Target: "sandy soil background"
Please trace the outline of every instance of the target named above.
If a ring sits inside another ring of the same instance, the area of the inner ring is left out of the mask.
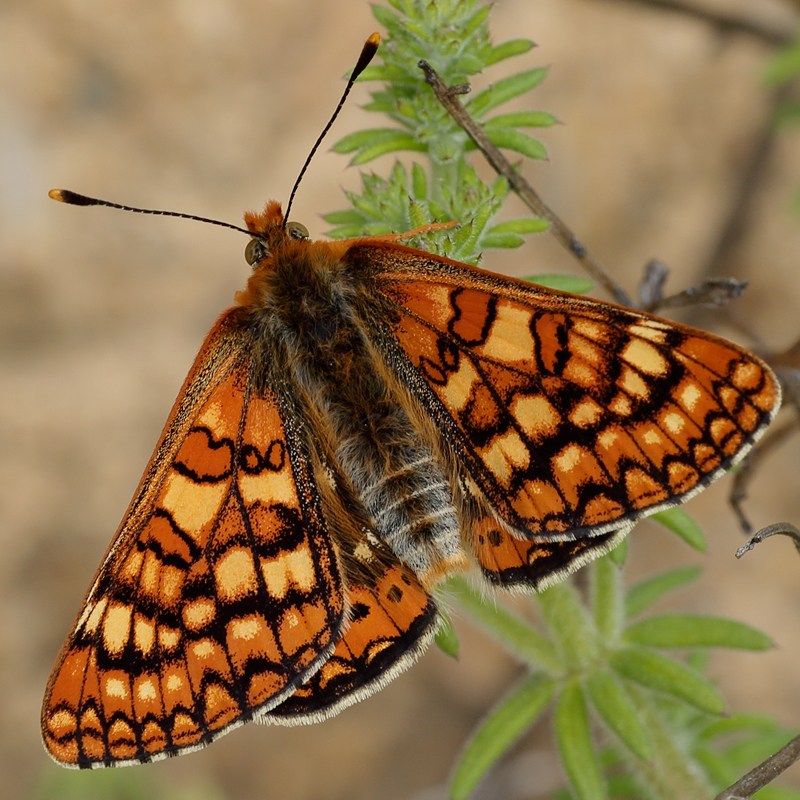
[[[169,408],[205,332],[247,278],[242,237],[210,226],[58,205],[47,198],[49,188],[64,187],[122,202],[180,210],[236,222],[245,208],[259,208],[268,197],[285,199],[303,159],[339,96],[342,76],[375,26],[366,0],[6,0],[0,3],[0,773],[4,798],[148,797],[426,800],[442,799],[449,768],[473,725],[521,669],[468,623],[456,619],[464,650],[457,663],[434,651],[380,694],[322,725],[299,729],[244,727],[198,754],[133,770],[84,774],[62,771],[48,760],[38,740],[40,698],[55,654],[144,467]],[[721,33],[697,18],[620,0],[497,0],[491,20],[495,41],[526,36],[540,46],[507,69],[552,65],[550,77],[519,106],[549,110],[565,123],[542,133],[551,160],[523,168],[542,194],[630,291],[651,256],[673,268],[670,289],[684,289],[707,271],[771,104],[760,75],[775,45],[747,32]],[[651,523],[637,528],[630,572],[634,577],[671,564],[703,563],[704,580],[680,594],[674,607],[734,616],[769,631],[779,645],[769,654],[722,653],[711,666],[733,708],[769,712],[796,729],[800,721],[800,564],[788,542],[772,542],[739,563],[732,557],[741,537],[726,503],[729,481],[723,480],[689,504],[712,544],[700,557]],[[800,213],[790,207],[800,185],[800,133],[788,130],[778,136],[755,179],[749,214],[737,227],[742,240],[719,268],[752,284],[731,313],[758,339],[747,338],[717,313],[704,314],[701,323],[749,344],[780,351],[800,334]],[[756,481],[747,508],[756,527],[785,519],[800,523],[800,452],[795,438],[775,452]],[[525,738],[480,796],[527,799],[542,797],[561,782],[544,728]],[[318,237],[326,231],[320,213],[343,207],[342,187],[357,187],[358,175],[342,157],[322,151],[310,170],[292,212]],[[490,255],[484,265],[512,275],[579,270],[549,237],[540,236],[512,254]],[[789,0],[709,0],[710,5],[790,35],[799,15]],[[361,83],[336,128],[334,139],[360,126],[383,124],[360,109],[369,89]],[[382,174],[392,166],[388,158],[370,166]],[[475,82],[477,87],[506,73],[500,70]],[[800,788],[798,767],[788,777]]]

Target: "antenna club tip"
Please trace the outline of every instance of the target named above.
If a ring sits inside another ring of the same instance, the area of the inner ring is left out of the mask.
[[[357,63],[351,75],[351,81],[355,81],[356,79],[371,61],[377,51],[381,41],[380,33],[374,32],[366,41],[363,48]]]
[[[53,189],[48,193],[50,198],[63,203],[83,206],[90,205],[98,205],[103,203],[94,199],[68,190],[58,189]]]

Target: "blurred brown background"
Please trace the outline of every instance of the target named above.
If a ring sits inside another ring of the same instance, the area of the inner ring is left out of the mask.
[[[519,667],[465,621],[455,620],[464,643],[458,663],[435,651],[378,695],[319,726],[297,729],[244,727],[199,754],[108,775],[64,772],[49,761],[39,743],[38,718],[42,692],[56,652],[127,504],[201,338],[250,273],[242,255],[244,237],[206,225],[59,205],[47,199],[49,188],[64,187],[126,203],[180,210],[231,221],[273,196],[284,201],[306,154],[332,109],[365,37],[376,28],[367,0],[2,0],[0,9],[0,371],[0,795],[10,798],[125,797],[130,783],[163,798],[229,798],[435,800],[443,799],[449,768],[474,723],[519,672]],[[521,105],[554,112],[564,124],[542,132],[551,160],[524,168],[544,197],[630,291],[651,256],[673,268],[669,289],[677,291],[705,275],[730,216],[772,103],[760,75],[775,46],[770,37],[747,31],[723,32],[699,18],[624,0],[497,0],[491,19],[495,42],[525,35],[540,46],[505,70],[552,64],[551,76]],[[711,664],[732,708],[769,712],[794,729],[800,726],[800,563],[788,541],[771,541],[739,563],[732,557],[741,537],[725,499],[731,482],[726,478],[689,504],[712,543],[706,556],[697,555],[652,523],[637,528],[630,572],[634,577],[672,564],[701,563],[708,569],[701,582],[677,596],[677,607],[733,616],[766,629],[779,645],[769,654],[722,653]],[[712,311],[701,322],[752,346],[783,349],[800,336],[800,215],[790,204],[800,185],[800,133],[787,129],[769,143],[768,156],[754,174],[746,215],[733,226],[742,239],[712,267],[752,282],[731,313],[759,339],[749,339]],[[795,438],[775,452],[756,481],[747,508],[756,527],[785,519],[800,524],[800,452]],[[543,730],[526,738],[480,796],[528,799],[543,796],[561,781]],[[344,206],[342,187],[358,187],[358,175],[342,157],[321,151],[302,186],[292,215],[318,236],[326,231],[319,214]],[[577,266],[545,235],[510,254],[490,254],[483,265],[512,275],[577,270]],[[799,11],[789,0],[697,0],[697,5],[753,21],[764,31],[791,37]],[[368,85],[358,85],[332,136],[384,123],[359,109],[368,97]],[[385,174],[392,162],[387,159],[369,166]],[[788,776],[800,787],[800,768]]]

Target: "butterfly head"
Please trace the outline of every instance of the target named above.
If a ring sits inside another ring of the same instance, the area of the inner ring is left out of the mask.
[[[247,261],[255,270],[261,261],[279,252],[292,242],[309,240],[309,231],[302,223],[294,222],[285,222],[280,204],[276,201],[269,201],[266,205],[263,213],[247,212],[244,217],[248,229],[254,236],[245,248],[245,257]]]

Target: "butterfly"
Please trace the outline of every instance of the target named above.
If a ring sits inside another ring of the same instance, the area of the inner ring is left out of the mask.
[[[251,278],[208,335],[185,381],[133,500],[101,564],[49,679],[42,714],[43,741],[52,758],[67,767],[130,765],[193,751],[249,720],[286,725],[320,721],[377,691],[420,656],[440,625],[435,588],[447,575],[473,568],[492,586],[542,589],[615,546],[641,517],[686,501],[740,460],[778,411],[781,390],[768,367],[754,355],[713,335],[631,309],[543,288],[405,246],[397,235],[313,242],[302,225],[287,222],[279,204],[271,200],[262,213],[246,213]]]

